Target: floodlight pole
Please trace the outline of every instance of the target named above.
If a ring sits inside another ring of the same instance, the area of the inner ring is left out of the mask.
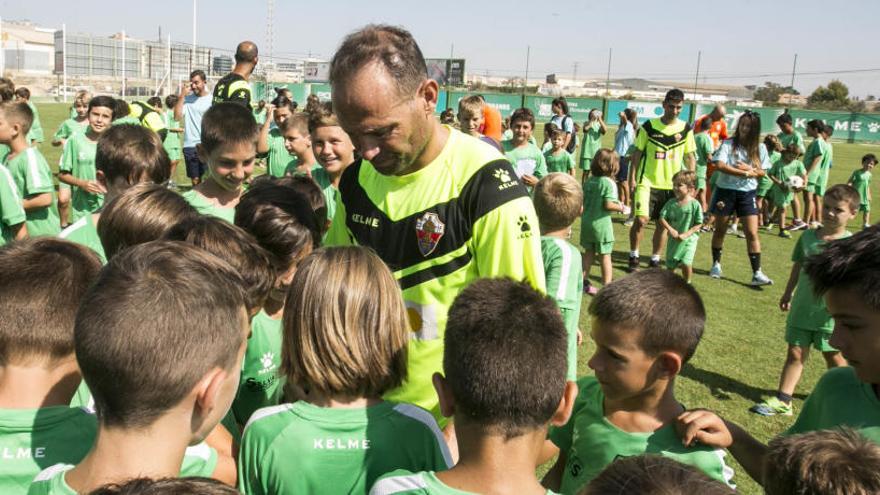
[[[62,61],[63,69],[62,88],[63,100],[66,104],[67,100],[67,96],[68,82],[67,78],[68,74],[67,67],[67,55],[66,32],[66,24],[62,24]]]
[[[195,70],[196,58],[197,29],[197,0],[193,0],[193,23],[192,27],[193,37],[192,56],[191,54],[190,71]]]
[[[122,93],[121,95],[122,99],[125,99],[126,93],[126,44],[125,40],[126,36],[123,28],[122,33]]]

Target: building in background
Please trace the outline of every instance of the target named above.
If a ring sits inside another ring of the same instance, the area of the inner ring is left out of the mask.
[[[53,36],[56,29],[39,27],[28,21],[3,21],[0,27],[2,34],[2,48],[3,68],[7,74],[13,77],[25,75],[32,76],[51,75],[54,65],[54,41]]]

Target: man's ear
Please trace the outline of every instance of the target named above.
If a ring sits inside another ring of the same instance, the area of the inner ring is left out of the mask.
[[[438,372],[433,374],[432,381],[438,397],[441,414],[445,417],[450,418],[454,416],[455,408],[455,401],[448,384],[444,376]]]
[[[423,110],[429,117],[433,117],[439,100],[439,85],[432,79],[427,79],[422,84],[419,90],[420,103],[423,105]]]
[[[578,394],[578,389],[577,384],[573,381],[567,381],[563,393],[556,411],[551,418],[550,424],[554,426],[562,426],[568,423],[571,416],[574,404]]]
[[[228,372],[218,367],[215,367],[205,374],[201,380],[195,386],[192,393],[195,397],[194,412],[202,420],[209,415],[211,411],[217,407],[221,406],[220,401],[223,399],[220,397],[224,384],[228,377]]]

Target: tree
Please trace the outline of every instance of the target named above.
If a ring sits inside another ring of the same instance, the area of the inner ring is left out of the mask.
[[[820,86],[808,97],[807,101],[808,107],[813,108],[827,110],[840,110],[849,109],[854,102],[850,100],[848,87],[839,80],[833,80],[826,86]]]
[[[796,95],[800,93],[790,86],[784,86],[767,80],[763,86],[754,90],[753,98],[758,101],[761,101],[767,104],[777,103],[781,94],[787,93]]]

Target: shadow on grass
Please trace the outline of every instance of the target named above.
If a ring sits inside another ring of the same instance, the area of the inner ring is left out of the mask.
[[[753,386],[714,372],[698,368],[688,363],[684,365],[680,374],[683,376],[698,382],[708,387],[712,396],[720,400],[732,400],[731,394],[737,395],[745,399],[750,402],[759,402],[776,393],[776,390],[765,389]],[[795,394],[794,397],[802,400],[806,398],[806,394]]]
[[[729,282],[733,284],[742,286],[755,291],[763,291],[765,287],[761,286],[753,286],[749,283],[736,280],[723,276],[718,281],[724,281]],[[694,268],[692,272],[696,275],[704,275],[709,278],[709,271],[701,268]]]

